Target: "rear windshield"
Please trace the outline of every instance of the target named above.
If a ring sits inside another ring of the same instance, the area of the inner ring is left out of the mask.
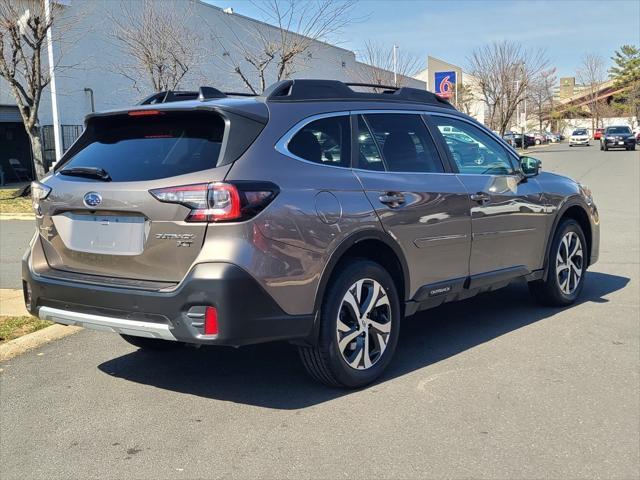
[[[622,126],[620,127],[611,127],[607,128],[606,133],[609,134],[627,134],[631,133],[630,127],[626,127]]]
[[[134,117],[128,116],[103,117],[94,119],[83,139],[82,149],[63,165],[62,170],[73,167],[96,167],[104,169],[111,177],[113,181],[135,181],[150,180],[180,175],[213,168],[217,166],[224,132],[224,121],[218,114],[199,112],[183,113],[173,112],[159,115]]]

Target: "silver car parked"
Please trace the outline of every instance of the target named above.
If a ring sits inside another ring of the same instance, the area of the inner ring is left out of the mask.
[[[132,108],[88,115],[84,132],[48,177],[32,186],[37,229],[23,262],[24,295],[28,310],[46,320],[116,332],[133,345],[147,349],[176,347],[186,343],[237,346],[282,339],[296,344],[306,369],[319,381],[336,386],[359,387],[376,380],[392,360],[403,318],[425,309],[501,287],[520,277],[528,280],[534,297],[546,304],[561,306],[575,302],[583,287],[587,267],[598,259],[599,216],[589,189],[566,177],[540,171],[540,161],[519,155],[491,131],[428,91],[386,87],[383,93],[369,93],[333,80],[284,80],[256,97],[242,97],[203,87],[199,92],[162,92]]]

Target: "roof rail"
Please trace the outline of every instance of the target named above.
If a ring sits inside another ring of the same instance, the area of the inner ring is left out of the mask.
[[[235,92],[223,92],[213,87],[201,86],[198,91],[173,91],[169,90],[155,93],[145,98],[138,103],[138,105],[148,105],[174,102],[178,101],[193,100],[205,101],[215,99],[224,98],[231,96],[253,97],[257,95],[251,93]]]
[[[263,95],[268,102],[324,101],[342,101],[346,100],[357,101],[386,101],[408,103],[426,103],[446,108],[455,109],[448,101],[426,90],[407,87],[395,87],[375,84],[353,83],[345,83],[333,80],[296,79],[277,82],[266,89]],[[348,86],[378,88],[385,89],[382,93],[359,92],[352,89]]]

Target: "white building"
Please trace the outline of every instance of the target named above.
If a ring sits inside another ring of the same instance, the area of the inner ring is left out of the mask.
[[[461,67],[430,56],[427,59],[427,68],[416,75],[416,78],[425,82],[427,90],[439,93],[441,87],[437,82],[436,77],[441,78],[439,74],[454,73],[455,77],[455,81],[451,79],[453,85],[450,100],[459,110],[463,111],[484,124],[487,107],[482,97],[477,78],[465,72]],[[466,88],[467,94],[465,99],[460,95],[458,89],[461,85]],[[456,98],[458,94],[460,101]]]
[[[119,73],[123,65],[131,64],[133,60],[125,54],[113,36],[116,29],[112,19],[120,15],[124,8],[133,10],[143,8],[144,2],[136,0],[51,0],[62,6],[63,13],[54,28],[54,38],[61,37],[66,39],[54,41],[54,57],[62,66],[72,66],[61,70],[56,74],[59,122],[62,127],[63,147],[68,148],[81,131],[84,117],[94,109],[99,111],[132,105],[153,92],[151,85],[143,78],[132,80]],[[259,48],[255,33],[257,27],[268,34],[278,32],[275,27],[196,0],[177,0],[169,3],[173,13],[184,18],[185,24],[201,43],[201,54],[197,63],[179,85],[182,90],[196,89],[202,85],[213,86],[224,91],[248,91],[240,78],[233,70],[227,59],[241,57],[238,42],[246,49]],[[361,82],[369,66],[357,61],[354,52],[322,42],[313,41],[308,51],[297,65],[293,78],[319,78]],[[30,151],[14,99],[6,82],[0,79],[0,163],[8,180],[12,180],[8,158],[17,158],[26,168],[31,166]],[[50,161],[54,158],[52,136],[52,113],[50,93],[48,89],[44,93],[39,113],[46,148],[45,157]],[[405,80],[405,85],[425,89],[425,82],[410,78]],[[270,83],[277,77],[273,68],[267,75]]]

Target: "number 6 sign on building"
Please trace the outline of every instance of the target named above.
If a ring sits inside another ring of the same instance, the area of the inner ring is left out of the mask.
[[[435,72],[435,93],[440,96],[444,98],[451,98],[454,94],[454,90],[456,82],[456,71],[447,71],[445,72]]]

